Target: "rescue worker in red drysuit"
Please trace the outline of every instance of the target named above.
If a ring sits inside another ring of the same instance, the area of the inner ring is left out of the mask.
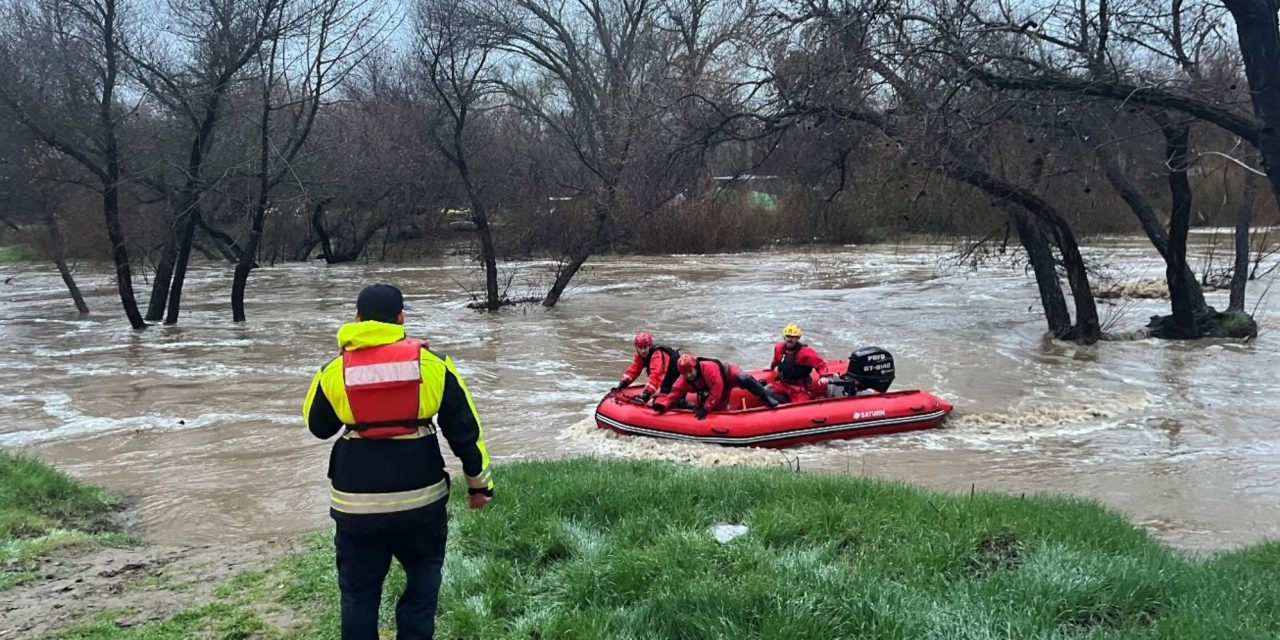
[[[783,330],[783,340],[775,345],[773,358],[769,368],[778,370],[777,378],[769,385],[769,391],[774,393],[775,397],[784,396],[786,402],[801,402],[813,399],[810,389],[812,371],[823,367],[825,363],[816,351],[809,346],[800,342],[802,334],[801,328],[794,323],[790,323]]]
[[[440,432],[461,464],[471,508],[481,508],[494,497],[494,485],[478,413],[467,388],[449,356],[430,349],[424,341],[405,338],[403,294],[393,285],[376,284],[364,288],[358,296],[356,322],[343,325],[337,333],[342,354],[329,361],[314,377],[304,402],[303,415],[310,432],[321,440],[340,434],[329,457],[330,512],[335,522],[337,581],[340,592],[341,636],[342,640],[378,640],[383,584],[393,557],[403,566],[406,587],[395,608],[397,639],[431,640],[447,540],[447,507],[450,485],[436,431]]]
[[[669,393],[679,375],[676,365],[679,351],[660,344],[655,344],[652,335],[648,332],[639,332],[634,338],[635,355],[631,364],[613,390],[618,391],[627,387],[644,372],[648,372],[647,381],[642,393],[636,398],[642,402],[648,402],[655,395]]]
[[[660,413],[671,407],[689,408],[689,404],[684,398],[687,393],[697,392],[698,402],[692,407],[696,420],[704,420],[710,411],[722,411],[727,409],[731,390],[735,387],[741,387],[757,396],[770,408],[777,407],[777,401],[769,395],[761,383],[735,365],[727,364],[711,358],[698,358],[690,354],[682,354],[676,364],[681,376],[672,387],[671,392],[654,400],[653,407]]]

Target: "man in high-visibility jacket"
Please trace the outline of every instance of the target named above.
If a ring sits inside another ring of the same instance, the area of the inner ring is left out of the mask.
[[[435,429],[437,423],[466,476],[470,508],[480,508],[493,498],[493,484],[478,414],[466,387],[449,357],[429,350],[425,342],[405,338],[403,295],[392,285],[376,284],[366,287],[358,296],[356,322],[343,325],[336,334],[342,352],[315,375],[303,405],[304,420],[312,434],[323,440],[342,432],[330,455],[331,515],[336,523],[335,546],[341,601],[341,637],[345,640],[377,640],[379,601],[392,556],[403,565],[407,586],[396,607],[398,639],[432,639],[446,543],[449,482]]]

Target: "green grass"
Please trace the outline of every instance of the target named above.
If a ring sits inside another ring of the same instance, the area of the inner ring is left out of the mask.
[[[52,550],[69,546],[91,544],[121,544],[127,541],[116,529],[111,517],[119,499],[104,490],[84,484],[54,470],[31,458],[0,452],[0,591],[32,579],[33,559]]]
[[[441,596],[438,637],[471,639],[786,638],[950,639],[1251,638],[1275,640],[1280,630],[1280,543],[1273,542],[1204,559],[1190,559],[1164,548],[1119,515],[1088,502],[1054,497],[1017,498],[990,494],[944,495],[879,481],[768,470],[702,469],[669,464],[585,459],[515,464],[499,469],[497,501],[478,513],[461,508],[462,492],[455,492],[450,544]],[[108,620],[55,636],[59,638],[169,638],[207,628],[201,637],[338,638],[338,611],[331,531],[311,536],[307,551],[220,589],[217,600],[143,627],[118,629]],[[402,575],[392,572],[382,610],[384,637],[392,637],[394,597],[404,588]],[[721,521],[745,524],[750,532],[726,545],[715,543],[706,530]],[[294,624],[276,629],[259,614],[264,606],[288,607],[295,613]]]
[[[28,261],[33,259],[30,249],[22,245],[12,245],[8,246],[0,246],[0,264],[4,264]]]

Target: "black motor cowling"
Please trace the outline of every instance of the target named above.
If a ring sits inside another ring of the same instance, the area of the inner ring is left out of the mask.
[[[887,391],[895,378],[895,369],[893,357],[887,350],[876,346],[870,346],[857,349],[850,355],[847,373],[841,377],[854,381],[859,389],[872,389],[883,393]]]

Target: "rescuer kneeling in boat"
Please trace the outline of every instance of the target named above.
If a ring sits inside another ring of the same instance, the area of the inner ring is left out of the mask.
[[[403,567],[407,585],[395,609],[398,638],[432,638],[447,537],[446,507],[450,481],[445,469],[433,417],[465,472],[471,509],[483,507],[494,495],[480,421],[468,391],[449,357],[429,350],[425,342],[405,338],[403,295],[392,285],[373,284],[358,294],[356,322],[343,325],[336,334],[342,353],[323,367],[313,380],[303,406],[303,417],[312,434],[324,440],[342,431],[331,452],[328,474],[331,481],[331,515],[336,523],[335,543],[343,640],[378,640],[378,614],[384,580],[394,556]]]
[[[778,376],[769,386],[768,391],[784,397],[788,402],[801,402],[813,399],[810,389],[812,371],[823,366],[825,362],[812,347],[800,342],[802,330],[796,323],[790,323],[783,330],[783,340],[775,344],[773,358],[769,368],[778,370]]]
[[[648,372],[647,382],[642,392],[636,399],[642,402],[648,402],[654,395],[669,393],[679,374],[676,364],[679,355],[678,350],[659,344],[655,344],[652,336],[648,331],[637,333],[634,339],[635,355],[631,364],[613,390],[619,391],[629,386],[643,372]]]
[[[742,371],[739,367],[709,358],[698,358],[690,354],[682,354],[676,363],[681,377],[673,385],[670,393],[654,400],[653,407],[660,413],[671,407],[689,408],[689,403],[683,398],[690,392],[697,392],[698,402],[692,406],[696,420],[704,420],[710,411],[722,411],[727,409],[731,390],[735,387],[741,387],[759,397],[770,408],[776,407],[778,403],[758,380]]]

